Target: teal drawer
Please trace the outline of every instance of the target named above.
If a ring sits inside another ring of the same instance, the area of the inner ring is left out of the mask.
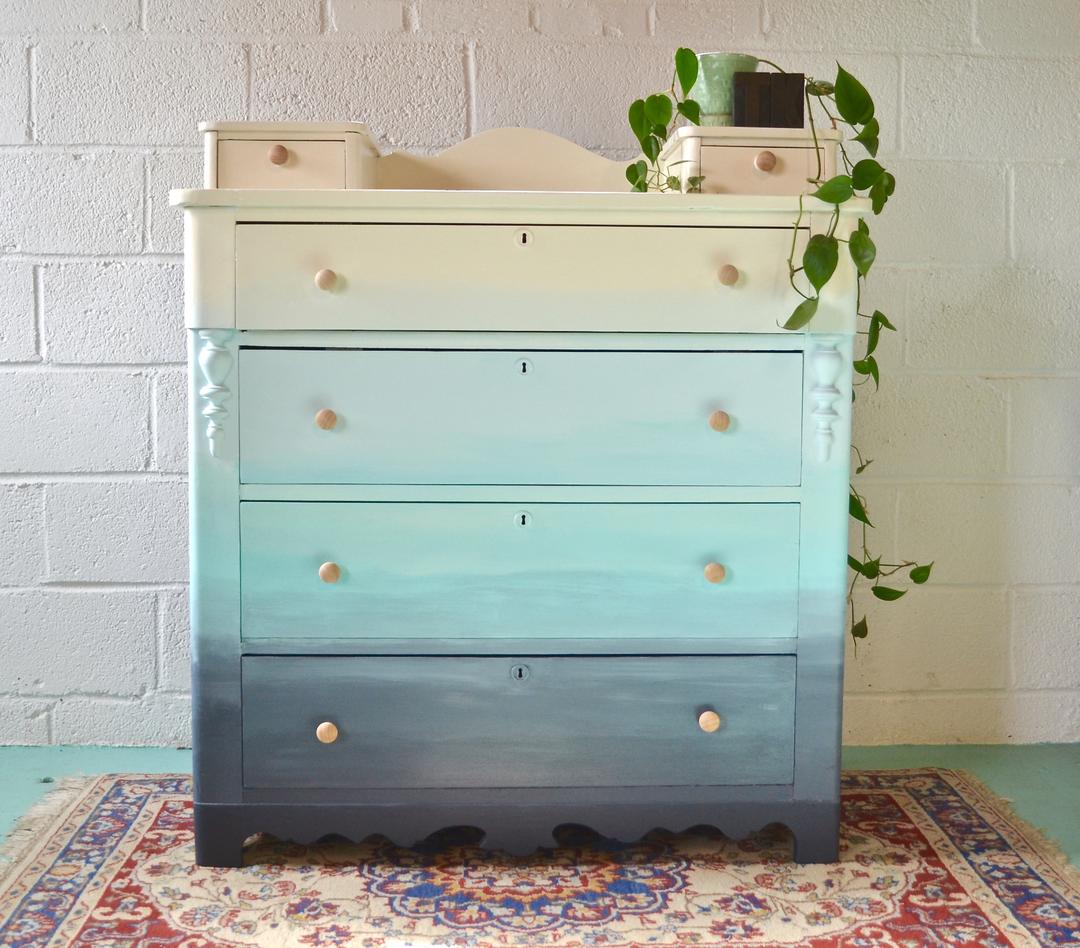
[[[729,785],[791,784],[793,771],[795,657],[785,656],[594,657],[250,657],[243,659],[243,780],[248,788],[354,788]],[[698,720],[708,710],[719,715],[719,728],[707,733]],[[323,737],[337,737],[329,744],[318,740],[315,730],[324,722]]]
[[[640,637],[790,637],[796,634],[799,507],[795,504],[646,504],[540,503],[524,507],[500,503],[314,503],[248,502],[241,503],[241,572],[243,638],[400,638],[585,637],[619,640]],[[721,582],[709,582],[704,573],[710,562],[725,568]]]
[[[802,353],[793,352],[650,352],[314,350],[242,349],[240,357],[240,471],[245,483],[721,485],[797,485],[800,480]],[[717,432],[709,423],[715,412],[725,412],[730,424]],[[325,423],[332,411],[334,427],[319,427],[317,416]]]

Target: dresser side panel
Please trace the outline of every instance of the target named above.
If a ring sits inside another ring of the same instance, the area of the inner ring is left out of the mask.
[[[841,734],[843,661],[846,608],[852,376],[852,336],[810,334],[807,339],[804,399],[804,455],[801,517],[798,676],[796,710],[796,799],[838,802]]]
[[[195,799],[200,802],[231,803],[241,799],[240,749],[241,733],[239,572],[238,424],[236,410],[237,366],[235,337],[231,331],[203,331],[189,332],[190,578]]]

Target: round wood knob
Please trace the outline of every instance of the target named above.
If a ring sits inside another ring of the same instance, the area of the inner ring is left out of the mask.
[[[730,264],[726,264],[719,269],[719,280],[722,285],[727,286],[732,286],[736,284],[739,279],[740,274],[738,269],[734,266]]]
[[[323,430],[331,430],[336,426],[337,420],[337,415],[332,409],[324,408],[317,412],[314,419],[317,427]]]
[[[700,713],[698,717],[698,724],[701,730],[707,733],[712,733],[717,731],[721,726],[722,720],[719,714],[713,710],[705,710]]]
[[[711,562],[704,567],[704,576],[708,582],[715,584],[723,582],[726,576],[726,570],[723,565],[715,562]]]
[[[708,421],[709,425],[714,431],[721,432],[728,430],[731,420],[729,414],[722,410],[717,410],[710,414]]]
[[[338,739],[339,733],[339,728],[332,722],[327,721],[319,723],[315,731],[316,737],[321,743],[328,744],[334,743]]]
[[[288,160],[289,156],[289,152],[287,148],[280,144],[275,144],[268,150],[268,158],[271,163],[277,165],[284,165]]]
[[[339,565],[334,562],[326,562],[321,565],[318,572],[320,579],[325,583],[334,583],[338,582],[341,576],[341,569]]]
[[[325,268],[319,270],[316,274],[314,280],[315,286],[321,290],[328,291],[333,289],[337,282],[337,274],[331,269]]]
[[[772,151],[765,150],[757,154],[754,160],[755,167],[760,171],[768,173],[775,169],[777,162],[776,156]]]

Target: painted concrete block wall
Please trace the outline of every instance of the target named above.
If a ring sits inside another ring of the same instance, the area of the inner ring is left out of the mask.
[[[793,68],[828,76],[836,57],[864,79],[880,104],[884,156],[898,173],[898,194],[875,230],[880,258],[870,302],[887,311],[903,332],[884,351],[882,392],[859,399],[856,440],[876,462],[862,479],[885,553],[937,559],[935,583],[896,604],[869,606],[872,635],[849,660],[846,734],[855,743],[1079,740],[1080,726],[1080,262],[1076,247],[1080,187],[1079,6],[1071,0],[891,0],[481,0],[17,0],[0,11],[0,649],[0,742],[184,743],[189,739],[185,591],[185,436],[179,216],[166,204],[167,189],[199,183],[198,119],[365,119],[391,146],[434,150],[496,124],[546,127],[614,157],[630,157],[624,110],[633,96],[664,86],[674,46],[753,51]]]

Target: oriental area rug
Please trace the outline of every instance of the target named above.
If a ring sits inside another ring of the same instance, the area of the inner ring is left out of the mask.
[[[0,870],[0,946],[364,946],[558,946],[562,948],[632,946],[796,946],[800,948],[1080,945],[1080,881],[1054,846],[1012,814],[1008,804],[961,771],[922,769],[844,774],[842,859],[835,865],[798,866],[790,862],[791,836],[777,826],[735,843],[714,832],[683,836],[657,831],[635,844],[622,844],[579,833],[563,845],[524,857],[500,855],[452,838],[406,850],[376,836],[358,844],[336,839],[305,847],[258,836],[248,843],[245,869],[200,869],[193,864],[190,777],[183,775],[107,775],[66,782],[25,818],[7,844]]]

